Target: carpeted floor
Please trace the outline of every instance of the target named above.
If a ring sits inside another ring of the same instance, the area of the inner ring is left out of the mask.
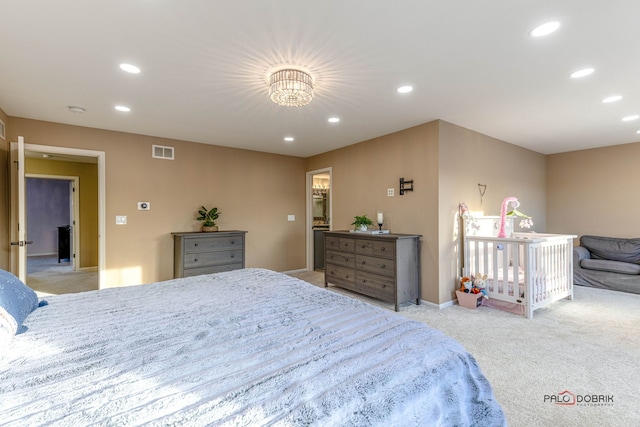
[[[58,263],[57,256],[36,256],[28,257],[27,264],[27,276],[26,283],[30,287],[40,296],[68,293],[74,293],[98,289],[98,275],[97,271],[73,271],[72,267],[69,262],[64,262]]]
[[[537,310],[532,320],[501,310],[482,306],[477,309],[468,309],[455,305],[442,310],[428,305],[405,304],[401,308],[400,314],[438,329],[462,343],[469,352],[474,355],[493,387],[498,400],[502,405],[510,426],[631,426],[640,425],[640,413],[634,400],[640,387],[640,295],[623,293],[576,286],[574,300],[561,300],[544,309]],[[292,274],[315,285],[324,286],[323,274],[317,271]],[[392,310],[394,305],[380,302],[330,286],[330,290],[353,296]],[[561,395],[569,397],[574,394],[575,405],[559,405],[551,401],[565,391],[570,392]]]
[[[462,343],[469,352],[474,355],[493,387],[496,397],[503,407],[510,426],[640,426],[640,412],[636,408],[635,397],[640,387],[640,365],[638,358],[640,347],[640,295],[622,293],[576,286],[575,299],[559,301],[547,308],[536,311],[532,320],[504,311],[482,306],[477,309],[468,309],[455,305],[442,310],[426,304],[418,306],[409,303],[402,305],[400,314],[438,329]],[[68,264],[58,265],[56,259],[29,265],[27,283],[40,295],[55,294],[97,289],[97,272],[73,272]],[[323,272],[304,272],[292,275],[324,288]],[[393,310],[393,305],[330,286],[329,290],[356,297],[386,309]],[[551,401],[566,391],[562,396],[575,395],[574,400],[580,401],[573,405],[559,405]]]

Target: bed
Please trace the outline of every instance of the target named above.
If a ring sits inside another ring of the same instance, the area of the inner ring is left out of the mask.
[[[512,233],[510,238],[467,235],[464,240],[464,275],[487,275],[486,288],[490,304],[494,305],[496,300],[507,304],[508,306],[497,304],[499,308],[507,308],[514,312],[518,312],[531,319],[535,310],[545,307],[551,303],[564,298],[573,299],[573,239],[577,236],[556,234],[528,233]]]
[[[476,361],[460,344],[436,330],[392,312],[279,273],[262,269],[246,269],[143,285],[48,297],[18,325],[18,333],[0,349],[0,410],[3,426],[50,425],[350,425],[464,425],[505,426],[505,417]]]

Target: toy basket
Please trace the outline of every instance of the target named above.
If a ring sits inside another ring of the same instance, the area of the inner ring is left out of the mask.
[[[479,294],[468,293],[462,292],[457,290],[456,292],[457,298],[459,305],[468,308],[475,309],[482,304],[483,295],[481,293]]]

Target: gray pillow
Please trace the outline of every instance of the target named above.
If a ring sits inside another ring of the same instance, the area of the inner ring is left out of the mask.
[[[582,259],[580,262],[580,266],[585,269],[596,270],[617,273],[632,275],[636,275],[640,274],[640,265],[631,263],[598,259]]]
[[[592,258],[596,258],[637,264],[640,263],[640,239],[633,239],[617,238],[585,235],[580,238],[580,245],[588,249],[591,254]]]

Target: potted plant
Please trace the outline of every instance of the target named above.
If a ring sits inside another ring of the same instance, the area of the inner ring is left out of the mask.
[[[214,232],[218,231],[218,227],[215,223],[215,221],[219,216],[222,212],[219,212],[217,206],[209,210],[202,205],[198,212],[199,216],[196,220],[202,221],[202,232]]]
[[[355,219],[354,222],[350,225],[354,225],[356,231],[367,231],[368,227],[368,226],[373,224],[372,220],[367,217],[366,215],[358,216],[357,215],[353,218]]]

